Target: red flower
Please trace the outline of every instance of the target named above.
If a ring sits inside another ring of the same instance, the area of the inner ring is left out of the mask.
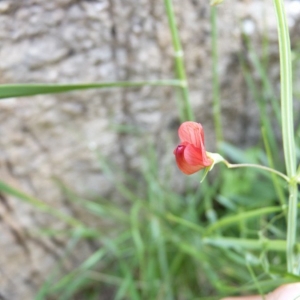
[[[173,152],[176,158],[177,165],[182,172],[188,175],[192,174],[202,169],[210,166],[213,164],[213,160],[207,156],[206,151],[204,145],[204,132],[201,124],[194,122],[185,122],[178,128],[178,134],[181,142],[176,148]]]

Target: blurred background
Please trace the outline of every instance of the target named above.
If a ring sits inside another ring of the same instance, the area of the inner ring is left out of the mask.
[[[177,104],[178,94],[173,87],[140,87],[79,91],[60,94],[6,99],[0,102],[0,180],[31,196],[14,197],[5,193],[0,195],[0,216],[1,220],[0,299],[217,299],[222,295],[251,291],[257,292],[256,278],[268,281],[267,289],[274,285],[284,268],[284,254],[258,254],[203,245],[202,236],[206,235],[205,228],[222,217],[265,206],[273,206],[284,202],[285,186],[268,176],[252,171],[228,171],[218,168],[200,187],[198,174],[187,177],[177,169],[172,152],[178,142],[177,132],[180,122]],[[1,0],[0,5],[0,83],[64,83],[174,79],[174,52],[163,1],[157,0]],[[211,9],[207,0],[174,1],[174,8],[183,49],[192,107],[197,121],[203,124],[208,152],[217,150],[212,102],[217,88],[213,86],[213,49],[219,57],[215,62],[219,84],[223,141],[221,151],[232,162],[251,162],[272,165],[284,171],[281,153],[281,136],[276,113],[279,108],[279,71],[276,20],[272,1],[226,0],[216,10],[217,24],[212,25]],[[210,234],[252,238],[264,233],[268,236],[285,238],[284,216],[256,217],[245,223],[240,220],[226,231],[212,230]],[[300,1],[285,1],[291,35],[294,65],[296,129],[298,139],[299,113],[299,65]],[[212,39],[212,26],[217,30],[216,45]],[[272,264],[279,266],[279,273],[269,271]],[[60,213],[71,217],[66,222]],[[46,207],[39,205],[37,199],[45,203]],[[237,289],[247,283],[243,290]]]

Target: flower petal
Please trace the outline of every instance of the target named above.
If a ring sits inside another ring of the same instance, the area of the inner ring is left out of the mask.
[[[197,166],[201,165],[203,168],[212,165],[213,161],[213,160],[206,155],[206,152],[203,146],[199,148],[197,148],[190,144],[189,144],[185,147],[184,152],[184,158],[187,163],[193,166]]]
[[[195,173],[204,168],[204,166],[200,165],[192,165],[188,163],[185,159],[184,154],[186,147],[187,146],[180,144],[182,145],[177,146],[177,147],[173,152],[176,158],[176,162],[179,169],[184,173],[188,175]]]
[[[191,144],[199,148],[203,145],[204,145],[204,132],[201,124],[199,123],[188,121],[190,122],[186,122],[182,123],[178,130],[178,134],[181,141],[182,142],[186,142]]]

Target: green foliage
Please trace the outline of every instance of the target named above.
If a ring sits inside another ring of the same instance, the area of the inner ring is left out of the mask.
[[[222,172],[218,176],[224,176],[218,185],[205,184],[196,188],[191,188],[184,194],[180,195],[170,184],[169,176],[161,174],[160,164],[155,150],[149,145],[149,153],[145,154],[144,164],[138,184],[134,187],[135,179],[125,174],[116,182],[113,174],[123,174],[122,170],[107,164],[103,158],[99,159],[101,168],[116,185],[122,205],[112,199],[99,198],[94,200],[82,199],[59,181],[58,183],[73,206],[77,205],[91,214],[99,217],[99,227],[75,227],[68,232],[63,233],[66,239],[93,239],[100,247],[78,267],[65,276],[51,276],[42,288],[37,299],[46,299],[51,296],[57,299],[75,299],[77,295],[85,295],[85,299],[94,299],[105,290],[114,299],[217,299],[221,296],[248,291],[254,292],[267,291],[281,283],[294,281],[298,279],[285,274],[285,242],[280,235],[284,235],[284,214],[273,191],[271,178],[263,173],[258,173],[254,170],[237,170]],[[197,175],[188,179],[187,185],[193,186],[199,179]],[[107,221],[113,225],[108,232],[100,226]],[[214,211],[216,220],[212,222],[210,210]],[[208,194],[211,207],[205,203]],[[249,155],[260,152],[253,148]],[[138,188],[143,186],[143,192]],[[264,208],[260,207],[263,201]],[[276,265],[276,269],[271,266]]]

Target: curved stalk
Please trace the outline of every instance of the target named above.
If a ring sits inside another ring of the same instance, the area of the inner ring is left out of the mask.
[[[290,181],[289,177],[282,173],[274,169],[264,166],[256,164],[247,164],[249,163],[241,164],[230,164],[229,162],[225,161],[224,162],[228,168],[239,168],[246,167],[255,168],[267,171],[275,174],[279,176],[288,182],[290,182]]]

